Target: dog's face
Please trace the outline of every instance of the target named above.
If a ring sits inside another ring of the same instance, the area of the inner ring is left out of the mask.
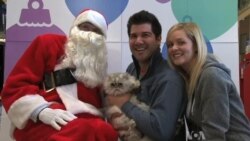
[[[106,94],[111,95],[118,95],[128,93],[134,90],[139,88],[140,84],[140,81],[138,80],[133,76],[127,73],[113,73],[109,75],[107,75],[109,76],[105,79],[103,87]]]

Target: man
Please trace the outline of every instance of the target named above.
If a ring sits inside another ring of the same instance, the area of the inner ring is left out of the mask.
[[[138,129],[145,135],[156,141],[173,141],[175,133],[177,121],[181,114],[181,109],[186,107],[185,86],[183,79],[176,72],[170,69],[167,62],[163,58],[160,52],[161,36],[161,26],[157,18],[152,14],[146,11],[141,11],[136,13],[130,17],[127,24],[129,40],[130,49],[132,53],[133,62],[127,67],[127,72],[137,77],[140,81],[141,85],[141,89],[139,93],[137,93],[137,99],[145,103],[150,106],[149,111],[145,111],[128,101],[132,95],[128,94],[120,96],[107,96],[108,103],[112,105],[118,105],[126,115],[134,120]],[[126,127],[117,127],[121,134]],[[126,135],[122,137],[126,141]],[[116,114],[114,117],[120,115]]]
[[[15,128],[13,133],[14,137],[17,141],[50,141],[54,140],[67,141],[117,141],[117,134],[113,128],[101,118],[102,116],[98,109],[102,106],[99,86],[101,85],[106,74],[107,66],[107,54],[105,41],[107,28],[107,24],[103,16],[96,11],[90,10],[85,10],[75,19],[68,38],[64,36],[50,34],[37,37],[32,43],[17,63],[13,70],[6,81],[5,85],[2,92],[2,102],[10,120]]]

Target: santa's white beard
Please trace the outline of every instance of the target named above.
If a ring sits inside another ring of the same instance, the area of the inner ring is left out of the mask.
[[[107,72],[107,51],[105,42],[105,38],[101,35],[97,34],[93,32],[80,31],[77,27],[73,28],[72,27],[71,33],[69,37],[69,39],[66,44],[65,52],[66,56],[65,57],[60,65],[63,68],[74,68],[76,69],[73,74],[77,80],[82,82],[88,87],[92,88],[97,86],[101,84],[106,76]]]

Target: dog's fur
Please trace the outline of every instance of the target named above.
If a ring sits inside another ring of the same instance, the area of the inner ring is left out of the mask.
[[[130,100],[132,103],[136,105],[142,109],[147,111],[149,110],[149,106],[142,102],[138,101],[135,94],[135,90],[138,90],[140,87],[140,81],[131,75],[127,73],[113,73],[108,75],[108,76],[105,80],[103,85],[104,91],[107,95],[114,95],[114,96],[131,93],[133,95]],[[114,128],[121,127],[129,127],[129,129],[127,130],[121,131],[120,134],[127,141],[152,141],[147,136],[143,136],[141,132],[136,129],[136,124],[134,120],[130,118],[129,118],[124,114],[122,112],[117,106],[106,107],[108,108],[105,111],[108,118],[111,118],[113,114],[121,113],[121,116],[112,119],[112,124]]]

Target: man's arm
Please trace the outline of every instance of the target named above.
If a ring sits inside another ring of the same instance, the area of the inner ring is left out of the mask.
[[[126,102],[122,107],[122,111],[129,117],[135,120],[138,129],[146,135],[150,137],[155,140],[162,140],[166,141],[171,140],[175,132],[177,120],[180,114],[181,107],[184,105],[184,90],[185,92],[184,86],[180,85],[182,84],[180,81],[180,84],[174,83],[170,81],[159,81],[155,83],[157,83],[153,92],[151,95],[154,95],[151,105],[149,111],[145,111],[134,105],[130,102]],[[141,91],[145,91],[147,95],[147,89],[143,90]]]

